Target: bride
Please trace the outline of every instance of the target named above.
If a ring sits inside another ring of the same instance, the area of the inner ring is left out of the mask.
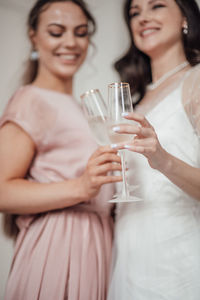
[[[131,45],[126,55],[115,64],[116,69],[119,73],[122,80],[130,83],[135,108],[134,113],[128,114],[125,118],[138,122],[138,125],[123,125],[119,126],[119,133],[134,134],[132,141],[128,143],[113,145],[116,149],[126,148],[129,156],[129,178],[135,194],[142,201],[123,204],[118,205],[117,210],[113,256],[113,265],[108,300],[200,300],[200,146],[200,13],[195,0],[126,0],[125,7],[125,15],[131,39]]]

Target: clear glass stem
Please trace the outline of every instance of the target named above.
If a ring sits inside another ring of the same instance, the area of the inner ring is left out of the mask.
[[[124,199],[128,199],[129,197],[129,192],[128,185],[126,177],[126,168],[125,151],[123,150],[119,150],[119,154],[121,158],[122,172],[122,176],[123,180],[122,185],[122,198]]]

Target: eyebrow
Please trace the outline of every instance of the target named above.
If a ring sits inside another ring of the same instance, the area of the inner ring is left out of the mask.
[[[65,29],[65,26],[61,24],[57,23],[51,23],[46,27],[57,26],[61,28],[61,29]],[[80,24],[82,25],[77,25],[76,28],[84,27],[88,27],[88,24]]]
[[[131,5],[129,9],[130,10],[134,8],[138,8],[138,5]]]
[[[151,3],[158,1],[156,0],[151,0],[147,3],[149,4],[153,4]]]
[[[137,4],[135,5],[130,6],[130,9],[136,8],[140,8],[139,7]],[[147,3],[150,4],[151,4],[159,0],[151,0]]]
[[[53,26],[57,26],[63,29],[64,28],[66,28],[64,26],[58,23],[50,23],[50,25],[49,23],[47,27]]]

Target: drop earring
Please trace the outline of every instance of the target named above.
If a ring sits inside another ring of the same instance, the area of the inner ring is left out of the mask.
[[[32,50],[31,53],[30,57],[31,61],[37,61],[39,57],[39,54],[37,50]]]

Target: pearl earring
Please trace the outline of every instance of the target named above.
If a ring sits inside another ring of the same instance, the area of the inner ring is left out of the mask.
[[[186,22],[183,26],[183,34],[186,35],[188,34],[188,26]]]
[[[32,50],[30,57],[31,61],[37,61],[39,57],[39,54],[37,50]]]

